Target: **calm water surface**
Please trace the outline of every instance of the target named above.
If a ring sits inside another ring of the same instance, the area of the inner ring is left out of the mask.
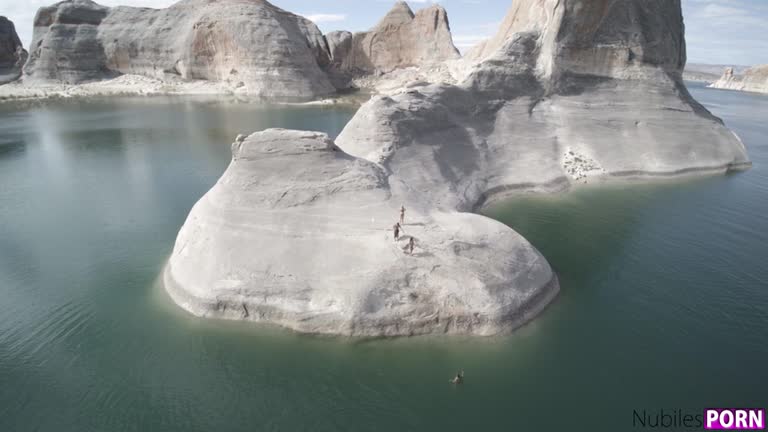
[[[558,196],[524,196],[487,212],[521,232],[545,254],[561,278],[562,294],[543,316],[513,335],[488,339],[422,338],[366,342],[307,336],[241,323],[201,320],[176,309],[157,286],[157,277],[191,206],[218,178],[230,160],[229,144],[237,134],[271,126],[323,130],[335,137],[354,111],[343,107],[282,107],[176,98],[158,98],[0,106],[0,431],[225,431],[510,430],[529,431],[582,430],[607,431],[633,430],[633,410],[684,409],[696,414],[705,406],[768,406],[768,97],[694,87],[692,93],[738,132],[747,145],[755,167],[746,173],[677,182],[586,188]],[[458,367],[466,369],[467,383],[457,389],[446,383]]]

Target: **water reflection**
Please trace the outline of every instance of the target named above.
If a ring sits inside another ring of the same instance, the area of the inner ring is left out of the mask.
[[[26,143],[24,140],[18,139],[12,136],[7,136],[0,140],[0,159],[7,158],[19,157],[23,155],[26,150]]]

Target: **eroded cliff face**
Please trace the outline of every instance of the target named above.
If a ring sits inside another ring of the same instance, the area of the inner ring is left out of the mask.
[[[41,8],[36,17],[32,54],[24,73],[32,81],[76,83],[105,78],[118,74],[135,74],[168,80],[202,80],[231,83],[232,88],[251,94],[272,97],[313,97],[329,94],[335,90],[320,67],[329,65],[330,58],[324,37],[314,24],[303,18],[280,9],[263,0],[183,0],[165,9],[155,9],[126,7],[106,8],[87,0],[68,0],[46,8]]]
[[[24,76],[33,82],[44,82],[53,81],[67,83],[75,83],[104,78],[115,74],[106,68],[106,58],[102,44],[98,37],[98,27],[109,12],[109,8],[101,6],[89,0],[69,0],[38,9],[34,22],[34,30],[29,59],[24,68]]]
[[[371,31],[352,34],[351,39],[345,34],[334,34],[332,38],[334,50],[333,61],[339,70],[363,75],[389,72],[400,68],[429,66],[459,57],[458,51],[453,44],[446,10],[437,5],[419,10],[415,15],[406,3],[401,1],[395,4],[393,8]]]
[[[587,75],[614,78],[641,78],[646,74],[653,76],[658,70],[675,75],[681,74],[686,62],[683,20],[679,2],[663,0],[638,1],[634,0],[524,0],[514,2],[495,36],[469,51],[466,57],[469,61],[477,63],[482,62],[497,54],[515,35],[528,34],[535,42],[536,50],[533,54],[540,79],[556,79],[570,75]]]
[[[764,93],[768,93],[768,65],[761,65],[746,69],[741,75],[734,74],[734,68],[726,68],[720,79],[713,83],[710,87],[715,88],[754,92]]]
[[[30,59],[24,70],[24,83],[33,85],[65,84],[71,85],[114,78],[123,74],[138,75],[156,80],[158,86],[196,81],[217,84],[214,90],[276,98],[295,98],[308,99],[326,96],[351,86],[377,87],[382,80],[396,88],[411,80],[453,81],[444,62],[461,57],[453,44],[446,11],[440,6],[431,6],[414,13],[405,2],[399,2],[371,31],[354,34],[342,31],[324,34],[309,20],[278,8],[264,0],[183,0],[165,9],[122,7],[108,8],[88,0],[66,0],[38,10]]]
[[[13,81],[19,78],[23,66],[27,58],[27,51],[23,49],[22,44],[16,32],[14,24],[5,17],[0,16],[0,85]]]
[[[476,59],[459,85],[414,86],[396,95],[376,97],[362,107],[336,140],[349,153],[402,169],[418,170],[438,186],[433,205],[472,209],[512,189],[561,189],[596,177],[601,180],[630,176],[668,176],[694,172],[721,172],[750,165],[742,141],[689,95],[680,77],[685,61],[684,31],[679,0],[515,0],[497,35],[474,50],[470,57]],[[424,185],[408,184],[401,193],[419,189]],[[405,160],[419,160],[420,164],[404,164]]]

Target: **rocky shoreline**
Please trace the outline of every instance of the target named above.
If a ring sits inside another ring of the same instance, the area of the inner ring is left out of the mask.
[[[742,74],[736,74],[733,68],[727,68],[721,78],[708,86],[712,88],[762,93],[768,93],[768,65],[761,65],[746,69]]]
[[[233,97],[238,99],[272,103],[314,105],[338,103],[360,103],[358,95],[366,92],[335,93],[321,99],[289,97],[281,98],[265,97],[240,91],[236,88],[223,83],[213,83],[206,81],[188,81],[168,82],[137,75],[122,75],[116,78],[79,84],[59,84],[29,85],[19,81],[0,86],[0,102],[7,101],[31,101],[38,100],[92,98],[98,97],[139,96],[194,96]]]

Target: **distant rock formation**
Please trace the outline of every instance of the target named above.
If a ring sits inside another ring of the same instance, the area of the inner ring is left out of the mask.
[[[329,34],[328,41],[331,48],[333,62],[339,70],[363,75],[385,73],[398,69],[409,67],[424,67],[460,57],[459,53],[453,44],[447,14],[443,7],[435,5],[419,10],[415,15],[405,1],[399,1],[372,30],[351,35],[347,32]]]
[[[414,86],[395,95],[374,97],[359,110],[337,139],[337,144],[350,154],[380,163],[383,167],[397,166],[401,175],[435,184],[429,197],[433,206],[471,210],[510,191],[525,189],[559,189],[594,178],[676,175],[699,171],[718,172],[750,166],[745,148],[737,136],[690,96],[680,77],[686,60],[680,0],[516,0],[496,36],[472,51],[477,63],[468,68],[460,85]],[[402,195],[422,189],[426,184],[412,183],[402,186]],[[418,171],[407,175],[404,170]]]
[[[16,32],[14,24],[4,16],[0,16],[0,85],[16,80],[21,74],[22,68],[27,58],[27,51],[23,49],[22,44]]]
[[[422,204],[428,200],[401,200],[393,185],[424,184],[418,179],[386,171],[375,164],[343,153],[325,134],[272,129],[237,138],[232,147],[232,162],[216,185],[194,206],[179,234],[164,275],[165,287],[177,304],[196,315],[271,323],[303,332],[364,336],[402,336],[435,333],[490,335],[514,328],[533,318],[558,293],[558,282],[548,263],[532,245],[508,227],[486,217],[469,213],[439,212]],[[404,203],[407,212],[399,241],[394,239],[392,228]],[[415,239],[414,254],[405,253],[411,237]],[[420,192],[423,198],[434,193],[426,188]],[[462,155],[445,155],[448,160]]]
[[[324,37],[317,27],[308,20],[280,9],[263,0],[183,0],[165,9],[125,7],[107,8],[88,0],[67,0],[41,9],[37,13],[30,59],[25,68],[25,79],[34,82],[60,82],[72,84],[111,77],[117,74],[135,74],[170,80],[202,80],[231,83],[233,89],[260,96],[310,98],[333,93],[335,89],[321,68],[331,63]]]
[[[328,95],[349,87],[354,78],[383,74],[405,68],[431,67],[460,56],[453,44],[446,12],[441,6],[427,7],[414,14],[405,2],[398,2],[372,31],[353,34],[342,31],[323,35],[313,22],[278,8],[264,0],[183,0],[165,9],[126,7],[109,8],[87,0],[66,0],[40,9],[35,17],[34,34],[29,61],[24,69],[24,82],[31,85],[76,84],[113,78],[122,74],[139,75],[172,83],[195,80],[216,83],[232,92],[276,98],[314,98]],[[411,73],[397,78],[401,81],[419,75]]]
[[[726,68],[720,79],[713,83],[710,87],[714,88],[735,90],[753,92],[768,93],[768,65],[761,65],[745,69],[742,75],[737,75],[732,67]]]
[[[713,64],[689,63],[686,64],[683,76],[684,80],[689,81],[696,81],[712,83],[718,80],[721,76],[726,67],[732,67],[735,73],[740,74],[749,67],[745,66],[730,66]]]

